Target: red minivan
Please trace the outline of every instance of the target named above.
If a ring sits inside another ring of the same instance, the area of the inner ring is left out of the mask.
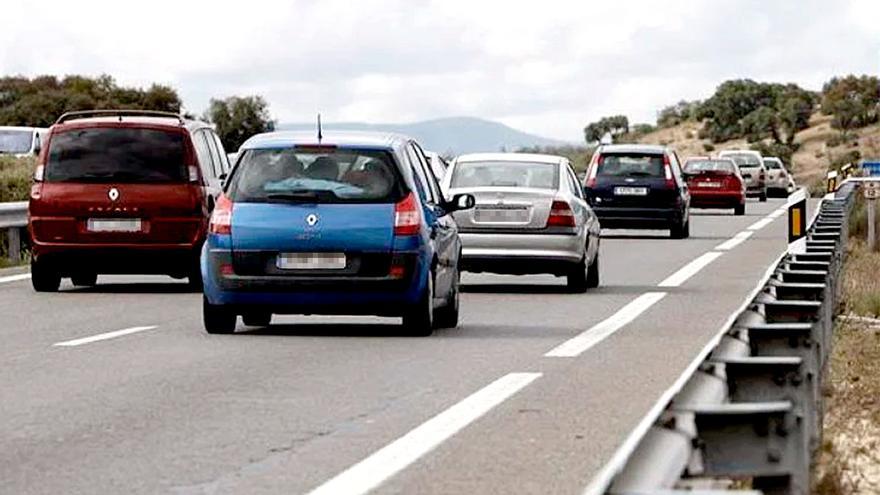
[[[39,158],[29,202],[29,229],[32,251],[31,273],[34,290],[42,292],[58,291],[62,277],[70,277],[74,286],[90,286],[96,283],[98,274],[166,274],[176,278],[188,278],[193,289],[201,286],[199,259],[209,216],[230,166],[219,138],[207,123],[190,121],[171,113],[127,110],[110,111],[67,112],[52,126]]]

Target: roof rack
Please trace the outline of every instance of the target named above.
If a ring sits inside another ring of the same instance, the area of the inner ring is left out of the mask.
[[[185,125],[185,121],[182,115],[170,112],[146,110],[87,110],[85,111],[77,111],[67,112],[63,114],[56,120],[55,125],[60,124],[71,120],[103,116],[116,117],[121,121],[123,117],[154,117],[173,118],[178,120],[181,125]]]

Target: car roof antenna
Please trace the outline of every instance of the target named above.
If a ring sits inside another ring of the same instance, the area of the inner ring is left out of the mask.
[[[317,134],[318,144],[321,144],[323,136],[322,132],[321,115],[319,112],[317,115]]]

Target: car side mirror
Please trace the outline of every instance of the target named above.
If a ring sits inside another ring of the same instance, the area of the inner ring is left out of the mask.
[[[456,211],[471,209],[475,206],[476,202],[474,195],[465,193],[463,194],[456,194],[446,205],[444,209],[450,213]]]

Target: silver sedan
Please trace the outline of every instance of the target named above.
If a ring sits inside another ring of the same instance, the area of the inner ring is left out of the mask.
[[[579,292],[599,285],[599,257],[600,227],[598,219],[587,203],[574,171],[566,157],[516,153],[465,154],[454,160],[443,179],[443,189],[449,196],[461,193],[473,194],[477,201],[474,209],[454,213],[463,247],[461,264],[464,271],[510,274],[532,274],[545,273],[567,277],[569,289]]]

